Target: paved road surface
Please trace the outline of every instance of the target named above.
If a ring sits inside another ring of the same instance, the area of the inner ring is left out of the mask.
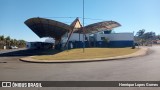
[[[8,57],[4,56],[5,57],[0,57],[0,79],[1,81],[5,81],[10,80],[8,81],[14,80],[25,81],[29,80],[42,81],[160,81],[160,46],[152,46],[154,47],[150,47],[149,55],[145,56],[127,59],[108,61],[93,62],[75,63],[51,63],[47,64],[37,63],[30,63],[22,62],[18,60],[20,58],[24,56],[20,55],[22,56],[12,56]],[[44,90],[42,89],[49,90],[99,90],[120,90],[150,90],[160,90],[160,88],[92,88],[78,88],[73,88],[30,88],[28,89],[37,90]],[[18,88],[14,90],[25,90],[25,88]],[[13,88],[11,89],[7,88],[3,88],[1,89],[8,90],[12,90]]]

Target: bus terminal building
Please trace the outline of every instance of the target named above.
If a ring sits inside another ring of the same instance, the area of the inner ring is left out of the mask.
[[[133,46],[134,42],[134,37],[133,33],[112,33],[112,30],[117,27],[121,26],[118,22],[112,21],[105,21],[92,24],[82,27],[82,26],[79,19],[77,17],[70,25],[54,20],[52,20],[44,18],[37,17],[35,18],[31,18],[25,21],[25,23],[35,34],[41,38],[46,37],[52,38],[56,41],[54,43],[55,49],[76,48],[82,48],[85,46],[86,48],[93,47],[129,47]]]

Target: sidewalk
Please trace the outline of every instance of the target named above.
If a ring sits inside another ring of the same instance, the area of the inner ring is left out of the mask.
[[[141,49],[136,52],[131,54],[120,56],[113,57],[103,58],[99,58],[89,59],[85,59],[71,60],[38,60],[31,58],[34,57],[34,56],[27,57],[23,58],[20,58],[20,60],[25,62],[40,63],[60,63],[75,62],[84,62],[99,61],[103,61],[112,60],[125,59],[134,57],[143,56],[147,54],[148,48],[146,47],[141,47],[139,48]]]

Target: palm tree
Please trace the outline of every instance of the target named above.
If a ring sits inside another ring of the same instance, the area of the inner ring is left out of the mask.
[[[19,40],[19,47],[25,47],[25,41],[23,40]]]
[[[3,41],[4,39],[4,35],[0,35],[0,41]]]
[[[0,49],[4,48],[5,45],[8,49],[10,46],[24,47],[25,47],[26,44],[24,40],[21,40],[11,39],[10,36],[4,37],[4,35],[0,35]]]
[[[0,35],[0,48],[2,49],[5,45],[5,40],[4,35]]]
[[[11,39],[10,41],[10,45],[13,46],[14,46],[14,39]]]
[[[11,40],[9,36],[8,36],[4,39],[6,39],[5,42],[6,40],[6,45],[9,49],[10,45],[10,40]]]
[[[14,46],[18,46],[18,41],[15,39],[13,39],[14,43]]]

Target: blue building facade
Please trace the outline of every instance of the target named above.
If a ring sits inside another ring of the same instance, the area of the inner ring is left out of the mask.
[[[75,35],[72,37],[71,35],[71,38],[68,44],[68,48],[83,48],[83,44],[86,48],[93,47],[99,47],[103,48],[105,47],[116,48],[131,47],[134,45],[134,37],[133,33],[112,33],[110,34],[106,33],[108,34],[102,33],[97,33],[91,36],[92,35],[86,35],[86,36],[88,39],[83,42],[83,38],[78,36],[79,35]]]

